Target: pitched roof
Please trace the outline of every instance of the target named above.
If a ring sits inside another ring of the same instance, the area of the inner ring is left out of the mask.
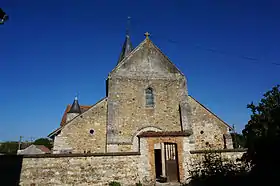
[[[63,115],[62,119],[60,123],[60,126],[64,126],[66,123],[67,114],[70,110],[71,109],[71,105],[69,104],[68,104]],[[81,113],[83,113],[92,107],[93,106],[85,105],[80,105]]]
[[[61,126],[48,135],[49,138],[50,136],[50,138],[57,134],[67,123],[66,122],[67,112],[70,110],[71,106],[72,105],[67,105],[66,109],[63,115],[60,125]],[[107,97],[104,97],[93,105],[92,106],[80,105],[81,111],[82,113],[81,114],[85,113],[87,111],[91,108],[94,107],[104,100],[107,100]]]
[[[133,49],[133,47],[131,42],[130,37],[127,32],[126,36],[125,41],[124,41],[122,49],[118,62],[119,64]]]
[[[37,148],[46,153],[51,153],[50,148],[49,150],[46,146],[42,145],[35,145]]]
[[[81,112],[80,105],[79,105],[77,97],[75,97],[74,102],[72,104],[70,111],[67,113],[79,113],[80,115]]]
[[[51,152],[48,148],[43,145],[35,145],[33,144],[28,147],[24,149],[20,150],[18,150],[17,154],[23,155],[24,154],[42,154],[51,153]]]
[[[142,42],[127,55],[120,61],[119,62],[115,67],[109,74],[108,78],[110,78],[111,74],[121,68],[136,52],[144,48],[142,47],[145,46],[154,47],[173,68],[182,75],[184,76],[184,75],[178,68],[163,52],[147,37],[142,41]],[[149,45],[146,45],[147,44]]]

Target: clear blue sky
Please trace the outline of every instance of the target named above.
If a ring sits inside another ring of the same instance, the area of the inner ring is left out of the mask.
[[[0,6],[10,15],[10,20],[4,25],[0,25],[0,85],[1,89],[0,100],[0,140],[18,140],[20,135],[24,136],[26,141],[33,137],[44,137],[58,127],[66,105],[72,103],[74,96],[78,91],[80,104],[93,104],[105,95],[105,81],[108,74],[116,64],[124,38],[127,16],[131,16],[131,34],[133,45],[138,45],[144,38],[143,33],[148,31],[152,34],[151,38],[171,59],[182,71],[187,76],[189,93],[198,100],[231,125],[235,124],[239,132],[248,121],[250,112],[245,106],[252,101],[258,101],[268,89],[280,82],[280,67],[270,63],[280,63],[279,45],[280,41],[280,19],[279,2],[270,0],[250,1],[237,0],[221,1],[153,0],[132,1],[56,0],[0,0]],[[238,56],[256,57],[257,61],[247,60]],[[214,48],[216,52],[209,51]]]

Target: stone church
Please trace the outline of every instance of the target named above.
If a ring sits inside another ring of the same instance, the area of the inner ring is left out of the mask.
[[[171,61],[151,40],[147,32],[145,38],[137,47],[133,48],[129,34],[126,34],[125,40],[117,64],[109,74],[106,83],[106,96],[95,104],[91,105],[80,105],[76,97],[72,105],[68,105],[62,118],[59,128],[54,131],[48,136],[54,140],[53,154],[66,153],[106,153],[139,152],[142,157],[140,161],[142,173],[150,177],[155,178],[162,176],[167,176],[169,180],[181,180],[185,178],[188,159],[188,153],[192,150],[215,149],[229,149],[233,148],[230,132],[232,128],[193,97],[188,94],[187,80],[185,76]]]

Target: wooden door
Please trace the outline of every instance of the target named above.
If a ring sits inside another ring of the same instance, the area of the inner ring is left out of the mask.
[[[170,182],[178,182],[179,180],[179,174],[178,159],[177,144],[175,143],[164,143],[165,159],[166,171],[167,181]]]

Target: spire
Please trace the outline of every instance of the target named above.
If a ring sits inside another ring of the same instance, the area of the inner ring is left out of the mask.
[[[129,30],[130,21],[130,17],[129,16],[127,22],[126,35],[125,39],[122,49],[118,62],[119,64],[133,49],[132,44],[130,39]]]
[[[131,17],[129,16],[128,15],[127,21],[126,34],[127,35],[129,35],[129,33],[130,21]]]
[[[81,113],[80,105],[79,105],[77,96],[76,96],[72,105],[71,108],[68,113]]]

